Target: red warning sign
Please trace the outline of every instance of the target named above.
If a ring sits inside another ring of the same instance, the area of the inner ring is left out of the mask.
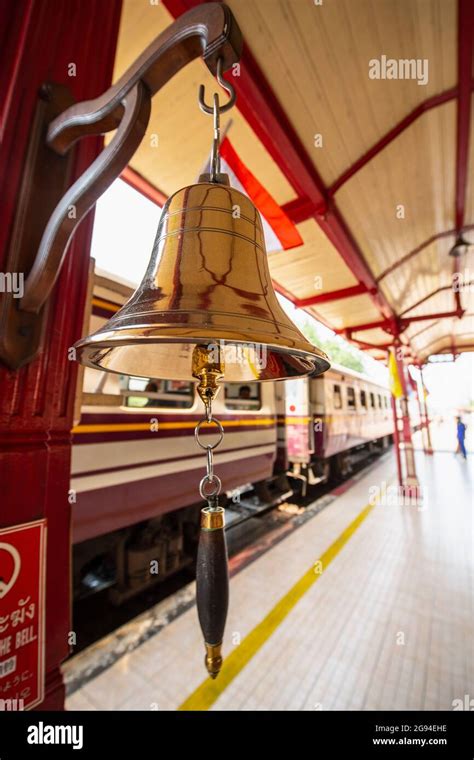
[[[15,710],[30,709],[42,701],[44,697],[44,620],[45,596],[46,519],[0,530],[0,710]]]

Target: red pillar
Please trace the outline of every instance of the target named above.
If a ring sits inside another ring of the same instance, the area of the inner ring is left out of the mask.
[[[391,399],[392,409],[394,420],[394,443],[397,467],[398,482],[400,487],[404,486],[403,485],[403,475],[401,459],[400,448],[400,438],[398,424],[398,413],[396,399],[392,394]]]
[[[404,486],[410,489],[418,489],[419,485],[416,470],[413,445],[411,431],[411,425],[408,404],[408,396],[406,372],[406,368],[402,357],[400,354],[400,347],[395,347],[395,356],[397,367],[402,389],[402,395],[399,399],[399,403],[401,412],[402,427],[401,434],[401,439],[403,446],[403,454],[405,469]]]
[[[426,444],[425,441],[425,437],[423,438],[424,444],[424,449],[426,454],[431,455],[433,454],[432,442],[431,441],[430,422],[426,398],[426,389],[424,384],[423,371],[420,365],[420,377],[422,393],[421,398],[421,403],[423,411],[423,435],[426,436]]]
[[[68,635],[71,630],[70,601],[70,506],[68,500],[72,427],[77,365],[68,359],[67,350],[80,336],[85,302],[93,214],[91,212],[81,225],[70,247],[67,260],[53,295],[42,353],[33,363],[13,373],[0,365],[0,472],[1,492],[0,527],[8,527],[41,518],[47,518],[48,541],[46,568],[46,589],[45,698],[39,709],[63,709],[64,691],[59,666],[68,654]],[[54,0],[20,0],[3,4],[0,21],[0,63],[4,78],[1,92],[3,135],[0,151],[0,271],[5,260],[16,208],[25,155],[39,87],[47,80],[67,85],[77,100],[95,97],[110,85],[111,81],[121,6],[120,0],[69,0],[65,2]],[[76,180],[101,150],[102,138],[82,141],[77,150],[72,181]],[[75,76],[70,76],[71,64],[75,64]]]
[[[419,417],[420,424],[419,425],[419,431],[421,435],[421,439],[424,453],[428,453],[426,447],[425,422],[424,409],[420,393],[418,383],[416,383],[415,391],[416,395]]]

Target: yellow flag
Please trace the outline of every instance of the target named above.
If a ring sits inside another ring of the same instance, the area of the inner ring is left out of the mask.
[[[392,394],[395,398],[399,398],[403,395],[403,391],[396,360],[393,350],[390,350],[389,364],[389,368],[390,388]]]

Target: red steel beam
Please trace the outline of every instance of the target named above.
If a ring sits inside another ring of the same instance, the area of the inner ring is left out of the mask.
[[[419,489],[419,484],[416,471],[416,466],[412,438],[412,432],[408,399],[407,369],[403,360],[399,355],[399,352],[395,349],[394,353],[400,381],[402,389],[402,395],[399,399],[399,405],[401,413],[402,424],[401,437],[403,444],[403,450],[405,469],[405,478],[403,484],[407,489]]]
[[[453,289],[453,285],[446,285],[438,288],[425,296],[417,302],[406,309],[402,312],[400,316],[403,317],[410,311],[416,308],[439,293],[442,292]],[[470,281],[464,284],[464,285],[469,287],[474,284],[474,281]],[[456,303],[456,310],[458,313],[462,313],[462,308],[459,308]],[[456,293],[460,291],[454,291]]]
[[[344,299],[369,292],[367,288],[362,282],[357,285],[328,292],[302,299],[296,299],[294,302],[298,308],[302,308],[314,305]]]
[[[437,233],[433,235],[415,248],[403,256],[382,272],[377,278],[377,284],[388,275],[411,259],[436,240],[452,235],[456,235],[458,231],[455,227],[452,229]],[[462,232],[469,231],[474,229],[474,224],[469,224],[462,227],[460,231]]]
[[[400,444],[400,438],[398,426],[398,412],[396,403],[396,399],[391,393],[391,403],[394,422],[393,437],[394,448],[397,467],[398,484],[400,488],[403,486],[403,474],[401,461]]]
[[[451,335],[451,349],[453,356],[456,356],[457,353],[456,348],[456,343],[454,335],[454,330]]]
[[[430,314],[413,316],[414,317],[402,318],[400,321],[403,328],[413,323],[418,322],[433,320],[438,320],[446,318],[461,318],[464,312],[459,312],[458,310],[454,310],[450,312],[439,312]]]
[[[427,325],[417,332],[412,334],[411,336],[411,340],[413,340],[417,338],[421,334],[426,331],[431,329],[435,326],[438,325],[441,320],[436,320],[431,324]]]
[[[445,336],[441,336],[437,338],[436,338],[429,343],[423,348],[423,352],[425,352],[433,345],[445,339],[447,337]],[[446,346],[440,349],[437,353],[453,353],[452,348],[453,348],[452,344],[452,340],[449,346]],[[456,337],[460,337],[463,335],[461,334]]]
[[[345,334],[350,335],[355,332],[359,332],[378,328],[382,329],[390,333],[393,327],[393,321],[386,319],[382,319],[374,322],[355,325],[343,328],[336,330],[336,334]]]
[[[295,224],[302,222],[314,216],[317,211],[317,207],[306,197],[298,197],[282,205],[281,208],[291,221]]]
[[[457,310],[447,312],[440,312],[397,319],[396,324],[397,330],[392,333],[394,323],[390,320],[382,320],[369,323],[359,324],[336,330],[336,334],[346,334],[351,337],[353,333],[371,330],[379,328],[385,331],[393,334],[397,336],[407,328],[411,323],[416,322],[442,319],[455,317],[460,318],[464,313]]]
[[[328,189],[329,196],[333,196],[340,188],[344,184],[374,157],[380,152],[415,121],[422,115],[433,108],[441,105],[455,98],[458,93],[458,88],[454,87],[450,89],[429,98],[418,105],[406,116],[397,124],[392,128],[346,170],[335,181]]]
[[[458,99],[457,122],[456,167],[456,191],[455,208],[456,228],[460,230],[464,222],[467,185],[467,179],[471,110],[471,89],[472,65],[474,53],[474,3],[470,0],[459,0],[458,7]]]
[[[433,454],[430,426],[430,421],[427,402],[427,395],[423,375],[423,367],[419,365],[421,388],[422,393],[420,394],[418,389],[418,399],[420,404],[420,408],[422,412],[422,421],[423,425],[422,436],[423,444],[425,453],[430,455]]]
[[[346,340],[362,350],[371,351],[378,350],[382,352],[382,353],[395,345],[391,342],[380,344],[374,344],[355,338],[350,335],[346,334],[344,330],[340,331],[335,331],[339,334],[343,334],[344,339]],[[405,350],[406,354],[414,357],[413,361],[418,361],[418,358],[411,346],[410,341],[407,341],[403,335],[399,335],[398,339]]]
[[[456,161],[455,196],[455,222],[458,233],[464,223],[467,186],[467,172],[469,153],[469,141],[471,114],[471,87],[472,67],[474,48],[474,3],[470,0],[458,0],[458,85],[457,118]],[[462,311],[461,295],[459,290],[454,290],[455,309]],[[460,270],[460,260],[457,256],[452,264],[453,279]]]
[[[374,344],[363,341],[353,338],[349,338],[350,341],[355,344],[359,347],[368,350],[379,350],[383,352],[387,350],[391,347],[391,343],[378,344]]]
[[[453,353],[452,349],[454,345],[454,347],[457,351],[461,351],[469,349],[474,349],[474,343],[467,343],[460,345],[456,345],[456,341],[452,338],[461,338],[465,335],[472,335],[472,333],[465,332],[467,333],[456,333],[455,336],[451,336],[450,345],[441,349],[437,352],[438,354],[447,353]],[[425,351],[431,346],[447,337],[447,335],[436,338],[428,343],[423,347],[423,351]],[[412,336],[412,338],[416,338],[420,333],[424,332],[424,330],[420,330],[420,332]],[[429,329],[437,323],[435,322],[431,325],[430,325],[425,329]],[[468,316],[473,316],[471,315],[465,315]]]
[[[468,343],[466,344],[461,344],[456,346],[456,352],[458,355],[464,351],[470,351],[474,350],[474,343]],[[446,348],[443,348],[438,352],[439,354],[446,353],[454,353]],[[458,337],[462,337],[461,333]],[[432,345],[435,341],[428,345]]]
[[[150,200],[159,206],[162,207],[168,198],[167,196],[137,172],[128,165],[119,176],[125,182]]]
[[[316,219],[321,228],[332,243],[356,278],[367,287],[368,294],[384,318],[395,321],[396,315],[385,296],[379,289],[374,276],[364,259],[349,230],[342,216],[334,205],[331,211],[325,217]]]

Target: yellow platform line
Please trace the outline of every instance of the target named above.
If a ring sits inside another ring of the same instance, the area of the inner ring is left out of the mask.
[[[208,678],[180,705],[179,710],[208,710],[269,638],[288,615],[303,596],[321,576],[324,571],[338,554],[375,506],[376,502],[366,505],[359,514],[311,567],[280,600],[266,616],[244,639],[239,646],[226,657],[221,672],[215,681]]]

